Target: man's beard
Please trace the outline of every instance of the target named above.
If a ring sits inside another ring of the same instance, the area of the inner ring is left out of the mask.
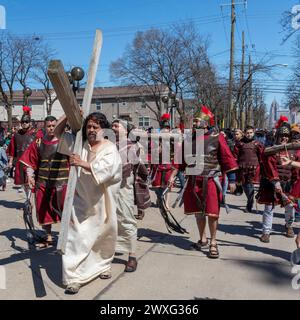
[[[30,127],[30,126],[26,127],[22,127],[22,130],[26,132],[29,131]]]
[[[97,137],[97,134],[89,134],[88,136],[88,140],[89,142],[93,142],[96,141]]]

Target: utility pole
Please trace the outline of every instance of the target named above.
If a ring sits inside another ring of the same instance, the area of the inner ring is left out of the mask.
[[[242,2],[235,3],[235,0],[231,0],[231,4],[225,4],[221,5],[221,9],[224,6],[231,6],[231,32],[230,53],[230,70],[229,77],[228,98],[228,106],[227,111],[228,115],[227,124],[230,128],[236,127],[237,117],[236,111],[234,107],[232,93],[233,89],[234,75],[234,59],[235,37],[235,22],[236,24],[235,7],[237,5],[242,5],[246,6],[247,1],[245,0]]]
[[[252,68],[251,55],[249,55],[248,75],[249,79],[249,88],[247,98],[247,104],[246,121],[246,125],[251,125],[252,121]]]
[[[245,34],[243,30],[242,35],[242,59],[240,75],[240,89],[241,87],[239,106],[239,117],[240,121],[239,123],[240,129],[244,130],[245,124],[245,119],[244,102],[244,98],[243,94],[244,88],[242,88],[242,87],[244,83],[244,74],[245,56]]]
[[[234,0],[232,0],[231,3],[231,32],[230,53],[230,66],[229,83],[229,87],[228,91],[229,97],[229,128],[233,128],[235,124],[235,113],[233,109],[232,91],[233,87],[234,75],[234,44],[235,24],[235,5]]]

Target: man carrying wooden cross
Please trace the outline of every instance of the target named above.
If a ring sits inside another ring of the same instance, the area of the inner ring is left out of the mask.
[[[122,177],[122,165],[119,153],[115,144],[104,138],[103,133],[110,126],[104,114],[93,112],[85,119],[82,130],[83,136],[83,146],[81,154],[73,154],[74,136],[68,132],[63,133],[67,118],[63,117],[59,122],[55,130],[55,134],[61,137],[59,152],[63,154],[70,154],[70,165],[77,167],[78,175],[72,209],[65,252],[62,258],[63,264],[63,282],[67,286],[66,293],[71,294],[77,293],[81,286],[99,276],[103,280],[111,277],[111,263],[114,257],[117,237],[117,226],[116,203]]]
[[[110,265],[114,256],[117,234],[116,199],[119,189],[122,176],[122,165],[120,156],[115,145],[104,138],[104,131],[109,125],[105,116],[100,113],[89,113],[102,44],[102,32],[97,29],[89,69],[86,87],[84,93],[82,113],[86,118],[82,128],[82,119],[76,98],[70,87],[69,81],[62,64],[59,60],[50,61],[47,72],[57,96],[68,119],[72,132],[76,133],[76,138],[71,134],[65,132],[61,140],[59,151],[70,155],[71,167],[59,238],[57,248],[59,252],[63,254],[63,281],[67,286],[66,293],[73,294],[78,292],[81,286],[97,277],[106,278],[111,277]],[[55,132],[57,136],[61,135],[64,131],[67,119],[62,118],[58,123]]]

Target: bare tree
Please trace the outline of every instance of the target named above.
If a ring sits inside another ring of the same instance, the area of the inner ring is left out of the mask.
[[[264,101],[264,97],[262,92],[259,88],[255,87],[253,91],[253,124],[255,128],[264,128],[266,124],[266,105]]]
[[[26,87],[26,82],[32,74],[33,69],[37,67],[37,61],[39,54],[39,50],[40,42],[38,38],[32,37],[23,38],[11,35],[12,34],[4,34],[0,41],[0,98],[7,112],[8,120],[8,128],[12,128],[12,109],[14,105],[14,96],[16,86]]]
[[[17,80],[17,76],[19,72],[21,67],[20,54],[21,49],[18,44],[18,40],[14,39],[11,35],[6,35],[8,36],[2,38],[0,43],[1,47],[0,58],[0,96],[3,103],[7,112],[8,118],[8,128],[10,129],[12,126],[12,110],[14,103],[14,86]]]
[[[283,35],[282,44],[283,44],[296,33],[299,29],[293,27],[293,19],[297,18],[296,17],[296,14],[295,14],[290,11],[284,11],[282,14],[281,18],[280,23],[282,27],[282,31]]]
[[[35,81],[42,85],[42,92],[45,99],[46,105],[46,109],[47,115],[51,115],[52,111],[52,107],[57,98],[56,94],[52,87],[50,80],[47,74],[47,71],[50,60],[53,59],[54,55],[55,55],[55,51],[52,49],[46,44],[44,44],[44,45],[40,47],[40,51],[36,67],[32,76]]]
[[[161,98],[168,91],[173,91],[180,100],[177,110],[184,121],[185,119],[185,98],[194,98],[196,95],[201,96],[201,81],[205,79],[210,79],[207,75],[207,69],[212,76],[214,72],[209,61],[207,52],[208,42],[199,35],[192,24],[186,25],[176,25],[167,31],[154,29],[144,32],[138,32],[132,44],[128,46],[122,58],[119,59],[111,64],[110,70],[113,80],[120,80],[124,85],[143,86],[148,88],[153,94],[154,99],[156,103],[157,110],[151,109],[158,120],[164,110]]]

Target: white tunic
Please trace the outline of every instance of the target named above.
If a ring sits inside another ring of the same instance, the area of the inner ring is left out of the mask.
[[[65,253],[62,258],[63,264],[63,283],[67,285],[73,282],[84,284],[90,281],[96,277],[101,273],[108,270],[114,257],[117,237],[117,225],[116,204],[122,176],[122,165],[120,156],[116,147],[113,143],[108,141],[93,152],[90,146],[86,141],[83,147],[81,158],[90,163],[92,173],[81,168],[75,191],[74,199]],[[59,148],[62,154],[63,144],[69,139],[63,139],[64,141]],[[71,147],[71,143],[68,143],[68,147]]]

